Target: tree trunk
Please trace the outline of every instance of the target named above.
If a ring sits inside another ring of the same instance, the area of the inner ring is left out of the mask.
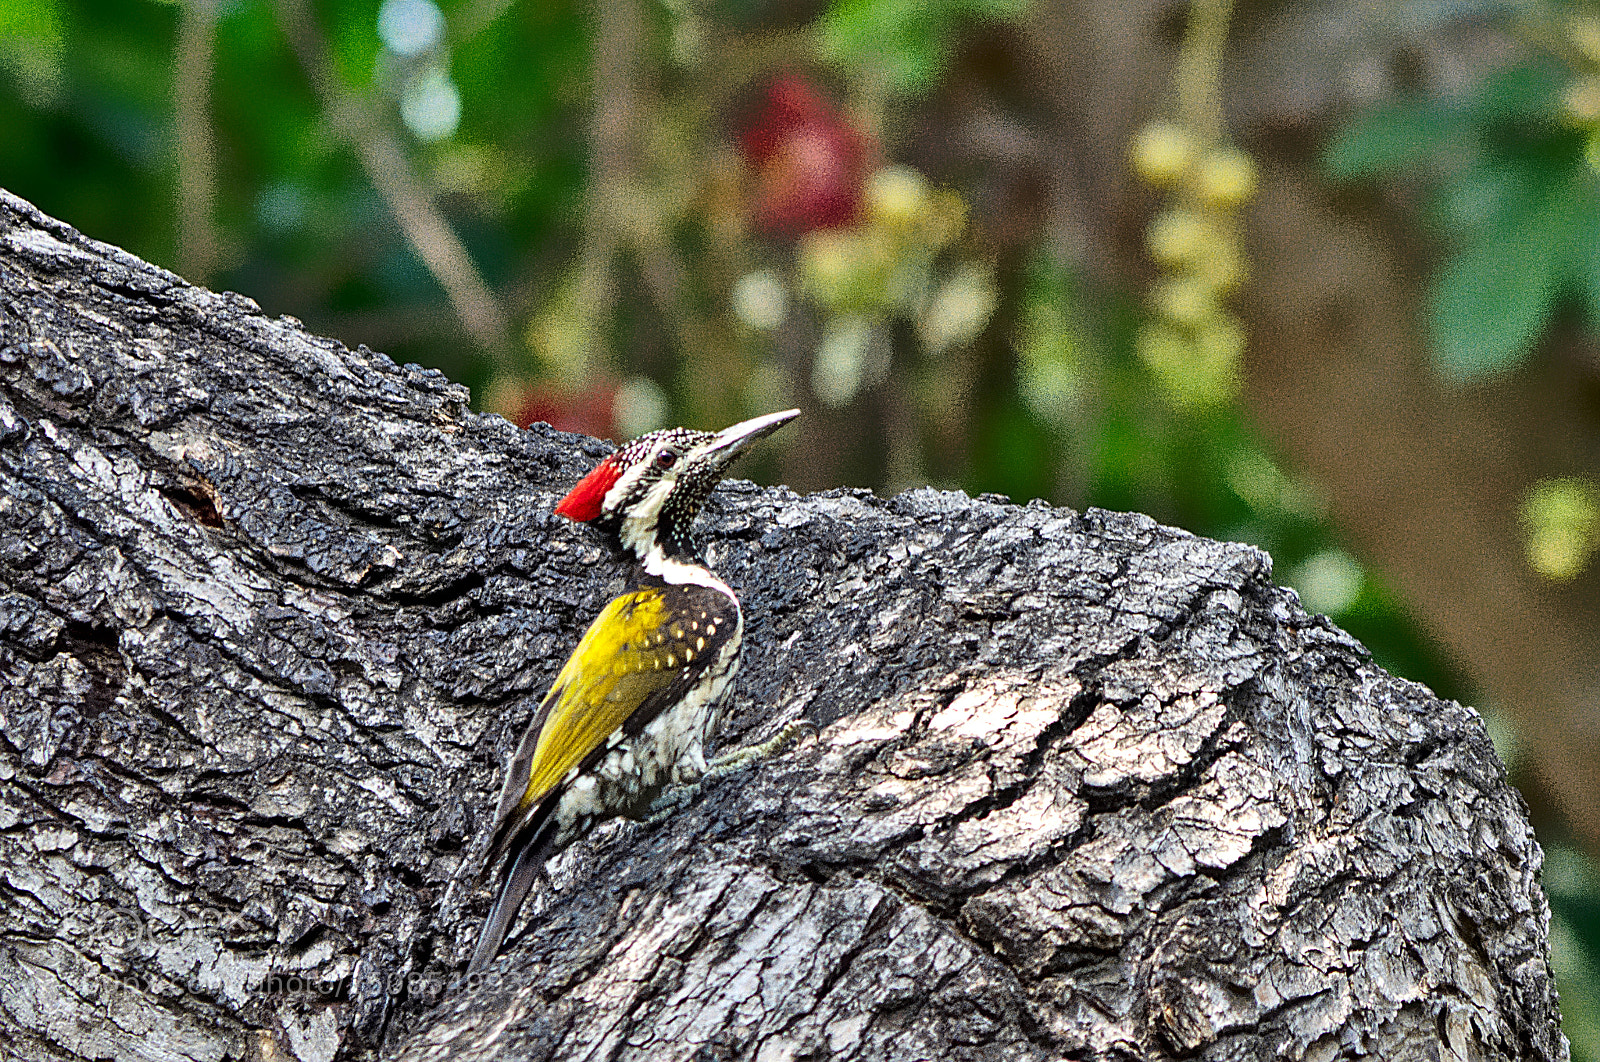
[[[606,825],[557,860],[505,956],[479,984],[456,983],[490,892],[470,887],[489,831],[500,764],[581,628],[619,584],[626,567],[591,530],[552,517],[552,500],[602,453],[605,444],[469,413],[466,392],[436,374],[319,338],[235,295],[212,295],[0,196],[0,847],[0,1044],[20,1059],[776,1059],[1565,1058],[1548,961],[1539,851],[1476,714],[1380,671],[1356,643],[1271,583],[1269,558],[1250,547],[1202,540],[1132,515],[1022,507],[924,490],[891,499],[727,485],[702,520],[712,563],[745,597],[748,643],[724,741],[751,741],[803,716],[821,732],[713,783],[662,823]]]

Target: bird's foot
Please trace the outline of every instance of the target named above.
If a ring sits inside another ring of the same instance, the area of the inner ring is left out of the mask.
[[[680,807],[692,801],[701,783],[697,782],[671,786],[663,791],[646,809],[646,816],[643,820],[643,825],[648,827],[656,825],[667,819]]]
[[[789,723],[776,735],[767,741],[732,750],[717,757],[708,765],[708,770],[701,780],[721,777],[737,772],[752,763],[770,756],[806,731],[816,734],[818,730],[815,724],[803,719]]]
[[[678,808],[692,801],[705,782],[731,775],[759,760],[770,756],[804,732],[817,733],[817,726],[806,719],[787,724],[777,735],[764,742],[732,750],[717,757],[709,763],[704,774],[696,782],[669,787],[647,809],[646,825],[654,825],[667,818]]]

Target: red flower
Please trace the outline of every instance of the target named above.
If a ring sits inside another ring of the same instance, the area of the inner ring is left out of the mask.
[[[811,230],[849,225],[857,218],[865,177],[868,142],[808,82],[795,75],[785,75],[768,85],[763,103],[744,127],[739,138],[743,155],[758,173],[752,212],[758,226],[778,235],[797,236]]]
[[[507,413],[507,418],[520,427],[541,421],[561,430],[604,438],[611,437],[613,430],[613,405],[616,389],[611,383],[600,383],[575,393],[541,383],[526,385],[516,397],[516,408]]]

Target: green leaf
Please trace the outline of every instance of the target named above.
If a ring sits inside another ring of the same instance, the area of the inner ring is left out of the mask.
[[[913,96],[928,91],[942,73],[961,22],[979,19],[1004,19],[1020,15],[1027,5],[1023,0],[837,0],[817,22],[820,50],[829,60],[848,66],[876,68],[893,91]]]
[[[1324,151],[1323,166],[1332,178],[1346,181],[1393,172],[1427,160],[1447,146],[1458,152],[1472,140],[1470,127],[1459,112],[1434,102],[1409,101],[1377,108],[1343,128]]]
[[[1571,182],[1561,182],[1521,209],[1507,213],[1502,222],[1450,259],[1436,276],[1429,303],[1430,333],[1435,357],[1443,374],[1466,380],[1511,368],[1526,357],[1543,331],[1577,261],[1586,195]]]
[[[63,37],[64,21],[59,0],[9,0],[6,4],[0,6],[0,44],[9,45],[20,41],[32,43],[50,41],[59,44]]]
[[[1540,199],[1551,182],[1561,175],[1542,172],[1540,167],[1525,159],[1490,160],[1469,167],[1443,184],[1432,206],[1432,219],[1446,235],[1456,240],[1470,240],[1474,234],[1501,227],[1506,217],[1525,217],[1537,209]]]
[[[12,74],[21,84],[24,94],[35,106],[49,106],[59,98],[62,90],[62,70],[66,39],[65,18],[58,0],[8,0],[0,5],[0,67],[9,67]]]
[[[1578,236],[1574,267],[1574,280],[1583,304],[1591,332],[1600,332],[1600,191],[1590,178],[1588,192],[1574,225]]]
[[[1560,110],[1561,96],[1572,74],[1547,61],[1510,67],[1488,76],[1474,94],[1470,110],[1475,121],[1481,125],[1518,125],[1550,121]]]

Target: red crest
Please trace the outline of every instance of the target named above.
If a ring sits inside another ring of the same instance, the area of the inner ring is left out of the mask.
[[[607,458],[575,485],[554,510],[558,514],[578,522],[586,522],[597,518],[601,513],[605,496],[620,477],[622,471],[611,458]]]

